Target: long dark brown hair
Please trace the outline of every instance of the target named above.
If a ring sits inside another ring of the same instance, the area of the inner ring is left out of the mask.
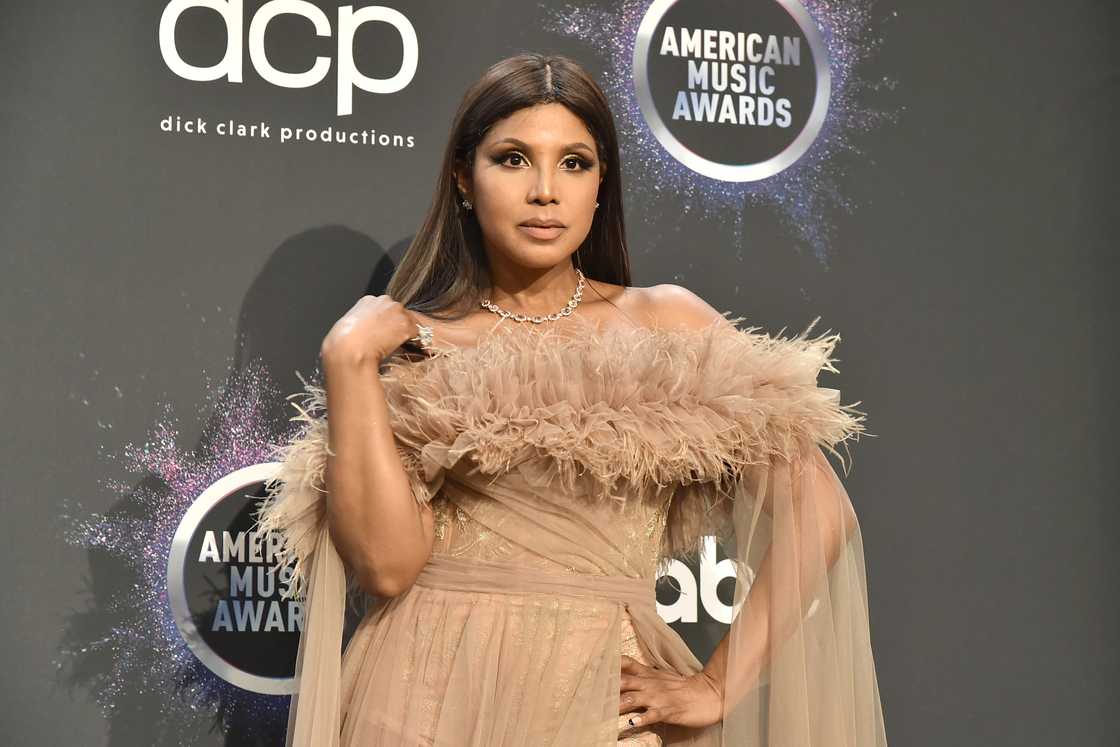
[[[439,318],[458,319],[478,305],[488,272],[488,261],[483,247],[481,231],[475,214],[461,207],[454,177],[455,167],[471,168],[477,146],[496,122],[524,108],[545,103],[561,103],[583,121],[595,140],[604,174],[599,186],[597,211],[588,235],[574,255],[574,263],[588,278],[629,287],[631,279],[622,206],[618,140],[614,120],[605,95],[595,81],[578,63],[564,56],[524,53],[496,62],[467,90],[455,116],[431,205],[421,227],[404,254],[388,284],[386,294],[409,308]]]

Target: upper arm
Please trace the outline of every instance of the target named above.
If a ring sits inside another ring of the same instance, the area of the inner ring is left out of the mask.
[[[647,289],[647,301],[650,313],[658,327],[667,328],[703,329],[720,320],[724,323],[730,324],[726,318],[699,296],[687,288],[673,284],[660,284]]]

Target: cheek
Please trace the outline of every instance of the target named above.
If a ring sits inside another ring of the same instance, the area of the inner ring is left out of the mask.
[[[487,170],[475,176],[474,183],[475,202],[484,207],[484,212],[491,213],[496,215],[509,212],[516,195],[524,191],[523,187],[513,175],[503,175],[495,171]]]

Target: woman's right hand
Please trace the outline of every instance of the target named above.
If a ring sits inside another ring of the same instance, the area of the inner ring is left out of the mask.
[[[329,360],[347,359],[354,361],[370,360],[377,364],[408,339],[417,336],[416,324],[424,321],[397,301],[386,295],[377,296],[364,295],[333,325],[321,344],[321,355],[325,363]]]

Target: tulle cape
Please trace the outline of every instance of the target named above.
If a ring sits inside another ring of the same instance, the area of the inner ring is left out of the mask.
[[[735,616],[728,630],[726,670],[715,670],[724,695],[722,724],[665,743],[731,747],[883,747],[886,737],[871,644],[863,543],[854,505],[824,452],[846,464],[836,447],[866,433],[865,416],[817,381],[820,371],[837,372],[832,356],[839,334],[808,335],[817,321],[797,336],[770,335],[725,314],[704,329],[584,330],[577,336],[501,325],[469,349],[438,345],[432,358],[416,362],[391,361],[380,371],[398,449],[418,502],[431,501],[448,470],[465,458],[482,473],[495,474],[532,461],[552,475],[560,487],[591,474],[603,500],[638,500],[645,486],[680,485],[668,512],[663,542],[664,559],[696,554],[705,535],[719,537],[736,567]],[[305,599],[305,624],[296,664],[301,689],[291,702],[287,745],[329,747],[339,745],[341,647],[345,597],[357,587],[331,542],[326,516],[324,474],[328,453],[326,393],[319,385],[305,383],[305,391],[292,395],[301,425],[296,436],[275,450],[281,465],[257,514],[260,531],[279,531],[285,541],[276,565],[295,564],[289,594]]]

